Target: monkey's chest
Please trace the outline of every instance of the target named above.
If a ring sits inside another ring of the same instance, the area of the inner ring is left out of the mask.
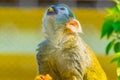
[[[68,68],[72,67],[73,68],[78,68],[78,69],[82,67],[81,64],[84,65],[83,62],[84,64],[83,60],[84,61],[82,57],[79,52],[80,51],[73,51],[69,50],[65,51],[61,51],[57,50],[59,51],[52,51],[54,52],[50,51],[52,53],[46,54],[48,55],[44,57],[44,61],[46,62],[50,69],[50,66],[53,70],[54,68],[54,71],[59,72],[61,72],[67,69]]]

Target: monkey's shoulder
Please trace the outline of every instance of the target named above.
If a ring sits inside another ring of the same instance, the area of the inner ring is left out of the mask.
[[[37,50],[38,54],[44,54],[49,51],[49,47],[48,42],[49,41],[45,40],[41,42],[38,46]]]

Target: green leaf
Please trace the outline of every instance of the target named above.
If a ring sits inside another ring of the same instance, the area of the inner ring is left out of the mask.
[[[120,4],[117,4],[116,6],[119,11],[120,11]]]
[[[120,80],[120,57],[119,60],[117,64],[118,64],[117,68],[117,72],[118,80]]]
[[[120,32],[120,21],[116,21],[118,22],[113,23],[113,28],[116,32]]]
[[[116,4],[118,5],[114,5],[116,6],[112,8],[106,8],[107,13],[108,12],[107,16],[110,17],[115,16],[120,13],[120,4]]]
[[[120,58],[120,57],[116,57],[112,59],[111,62],[111,63],[116,62],[118,62]]]
[[[120,52],[118,52],[114,54],[113,57],[120,57]]]
[[[118,43],[115,43],[114,47],[114,51],[117,53],[118,52],[120,52],[120,42],[116,42]]]
[[[119,4],[120,0],[111,0],[117,4]]]
[[[120,80],[120,76],[119,77],[118,75],[117,80]]]
[[[113,31],[113,26],[112,28],[113,20],[106,20],[103,25],[102,28],[102,33],[101,38],[103,38],[106,34],[108,39],[109,38]]]
[[[111,63],[116,62],[118,62],[120,59],[120,52],[117,53],[116,52],[113,56],[113,60],[112,58]]]
[[[120,12],[119,5],[117,5],[112,9],[114,9],[114,13]]]
[[[110,50],[112,47],[115,41],[115,39],[114,39],[110,42],[109,43],[106,48],[106,55],[108,55]]]
[[[110,16],[114,15],[114,8],[106,8],[106,10],[108,14],[106,15],[107,19],[109,17],[110,19]]]

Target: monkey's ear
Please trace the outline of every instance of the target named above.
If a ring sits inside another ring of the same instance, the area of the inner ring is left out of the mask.
[[[70,21],[67,25],[67,29],[71,31],[72,32],[76,32],[83,33],[82,30],[82,28],[78,20],[74,19],[70,20]]]

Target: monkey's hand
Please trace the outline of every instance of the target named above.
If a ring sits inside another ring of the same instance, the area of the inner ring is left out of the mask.
[[[35,80],[52,80],[51,76],[48,74],[44,75],[39,75],[35,77]]]

